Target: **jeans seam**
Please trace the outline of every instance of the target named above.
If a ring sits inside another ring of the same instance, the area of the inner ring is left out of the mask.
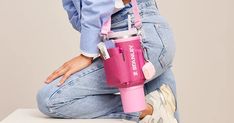
[[[162,48],[161,52],[158,59],[159,59],[160,63],[163,69],[164,68],[165,68],[167,64],[168,63],[164,63],[166,62],[162,60],[165,59],[166,48],[165,43],[163,39],[159,33],[159,32],[158,28],[162,28],[157,26],[161,25],[157,23],[158,24],[154,24],[154,27],[157,33],[157,35],[158,35],[163,47]]]
[[[54,105],[51,104],[54,104],[49,102],[53,100],[50,98],[48,99],[51,100],[47,102],[47,107],[50,113],[54,114],[59,117],[62,118],[68,118],[66,119],[75,118],[71,116],[68,116],[62,113],[57,110],[58,111],[55,111],[56,109],[54,111],[53,107],[49,107]],[[87,96],[83,96],[85,97],[79,98],[80,99],[84,98]],[[68,100],[71,101],[73,100]],[[87,101],[86,99],[85,101]],[[62,102],[62,101],[61,100],[61,102]],[[83,102],[84,102],[84,101],[83,100]],[[59,106],[59,108],[60,108],[60,107]]]
[[[85,76],[99,70],[103,68],[104,67],[97,67],[97,69],[91,69],[90,71],[81,73],[81,75],[78,75],[78,78],[74,78],[73,80],[84,77]]]
[[[63,114],[62,114],[59,112],[53,110],[51,106],[50,108],[51,103],[50,105],[50,101],[47,102],[47,107],[49,111],[51,114],[55,114],[57,118],[58,117],[67,118],[73,118],[68,116],[67,116]],[[52,99],[47,99],[50,100]]]
[[[138,115],[124,114],[125,113],[119,114],[110,114],[109,116],[112,118],[119,118],[129,120],[139,121],[140,112],[138,112]]]

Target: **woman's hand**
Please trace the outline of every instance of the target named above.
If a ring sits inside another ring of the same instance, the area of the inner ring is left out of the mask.
[[[88,66],[92,63],[93,58],[91,57],[87,57],[81,54],[82,55],[76,56],[78,57],[73,58],[65,63],[59,68],[56,70],[50,75],[47,78],[45,82],[46,83],[48,84],[49,83],[56,78],[63,75],[63,76],[58,85],[58,86],[62,85],[69,76],[74,73],[81,70],[82,69]]]

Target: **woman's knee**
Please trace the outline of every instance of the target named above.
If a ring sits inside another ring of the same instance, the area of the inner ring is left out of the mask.
[[[59,79],[60,78],[53,80],[52,82],[43,86],[37,93],[36,98],[38,109],[44,114],[52,117],[56,117],[58,115],[56,115],[52,112],[51,107],[56,107],[56,105],[54,105],[55,101],[54,97],[56,94],[60,89],[61,88],[55,85],[58,83]]]
[[[50,112],[48,106],[49,98],[50,96],[48,92],[48,90],[49,92],[48,87],[44,86],[43,88],[38,91],[36,97],[38,109],[44,114],[46,115],[50,115]]]
[[[83,111],[81,112],[77,110],[78,111],[74,111],[79,108],[79,110],[80,110],[85,107],[88,107],[88,104],[81,102],[85,102],[86,98],[86,96],[82,95],[67,93],[66,89],[68,86],[64,88],[62,87],[58,87],[55,85],[51,84],[47,84],[38,91],[36,96],[37,104],[39,111],[46,115],[50,117],[65,118],[81,117],[84,115],[81,113],[86,113]]]
[[[53,96],[56,92],[57,91],[51,92],[53,91],[50,91],[54,89],[49,88],[49,85],[47,85],[45,86],[41,89],[38,92],[36,97],[37,101],[37,105],[40,112],[50,117],[54,117],[65,118],[65,116],[61,115],[59,112],[59,107],[61,103],[63,103],[61,99],[60,103],[61,102],[60,104],[58,101],[54,101],[58,99],[52,98]],[[62,99],[62,97],[59,98]]]

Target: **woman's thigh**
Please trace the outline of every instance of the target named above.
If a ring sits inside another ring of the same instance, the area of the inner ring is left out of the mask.
[[[87,67],[79,71],[74,73],[66,80],[64,84],[58,87],[59,86],[56,86],[60,80],[62,76],[57,78],[51,82],[51,83],[44,86],[44,88],[55,95],[58,93],[58,94],[62,95],[62,94],[66,95],[71,94],[75,96],[76,94],[79,95],[86,96],[96,94],[112,94],[117,92],[117,89],[109,86],[106,84],[106,80],[104,71],[103,67],[103,63],[99,56],[98,58],[94,59],[93,63]]]
[[[62,77],[58,77],[49,84],[44,85],[41,90],[37,93],[37,97],[38,107],[41,112],[49,116],[56,117],[78,117],[82,118],[88,117],[88,118],[100,116],[107,112],[110,112],[114,108],[113,104],[120,107],[121,103],[119,95],[117,96],[113,94],[119,92],[117,88],[109,87],[106,83],[105,75],[104,73],[103,64],[100,58],[98,56],[91,65],[80,71],[73,74],[67,79],[63,85],[58,87],[57,85]],[[107,103],[100,104],[103,102],[109,102]],[[93,111],[92,113],[86,114],[91,111]]]
[[[105,75],[104,73],[103,64],[100,58],[98,56],[91,65],[82,70],[71,75],[65,82],[62,86],[58,87],[56,85],[60,82],[61,77],[56,79],[49,84],[46,84],[37,94],[37,101],[39,110],[43,113],[51,117],[66,118],[117,118],[137,121],[139,116],[138,112],[127,114],[123,112],[120,94],[114,94],[119,92],[117,88],[109,87],[106,83]]]

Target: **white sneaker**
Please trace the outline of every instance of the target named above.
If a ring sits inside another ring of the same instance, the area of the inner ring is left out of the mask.
[[[176,105],[175,98],[169,86],[164,84],[159,88],[161,89],[152,92],[147,95],[146,96],[146,102],[151,105],[152,105],[153,109],[153,111],[152,115],[148,115],[143,118],[140,122],[141,123],[177,123],[177,121],[175,117],[174,118],[174,113],[176,110]]]

